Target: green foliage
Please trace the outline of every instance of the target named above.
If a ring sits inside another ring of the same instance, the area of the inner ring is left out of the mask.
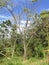
[[[48,65],[47,61],[46,63],[46,57],[45,60],[41,59],[37,59],[32,57],[32,58],[29,59],[24,61],[24,59],[23,61],[21,57],[15,57],[14,55],[14,57],[7,60],[6,58],[5,58],[1,60],[0,61],[0,65],[3,65],[4,62],[4,65]]]
[[[39,0],[32,0],[32,2],[37,2]]]
[[[33,22],[30,28],[32,29],[28,29],[26,33],[28,34],[26,34],[27,38],[25,39],[25,43],[28,44],[28,41],[29,41],[29,45],[28,45],[27,50],[27,56],[28,58],[33,57],[44,57],[44,53],[43,50],[47,49],[49,42],[49,23],[48,25],[49,21],[48,23],[48,17],[44,19],[47,19],[45,20],[40,17],[38,17],[40,19],[37,19],[37,16],[34,18],[36,19],[34,24]],[[0,42],[2,44],[3,42],[4,46],[3,44],[4,47],[3,48],[7,49],[6,50],[6,54],[7,56],[11,56],[11,54],[15,43],[14,56],[16,54],[18,56],[22,56],[24,52],[23,46],[22,42],[23,44],[23,40],[22,37],[23,37],[22,33],[17,33],[17,25],[15,24],[13,24],[9,21],[11,20],[7,20],[7,21],[4,22],[4,20],[2,24],[0,24],[1,27],[0,32],[2,33],[4,33],[4,37],[1,37],[1,40],[4,40]],[[5,39],[5,35],[6,33],[5,32],[9,33],[8,32],[8,28],[10,25],[11,31],[10,38]],[[40,15],[40,16],[46,15],[47,16],[44,11],[44,15],[42,12]],[[4,27],[5,29],[5,31],[1,29]],[[1,48],[2,46],[0,47],[1,51],[3,49]],[[31,39],[30,38],[32,35],[32,38]],[[33,27],[34,25],[34,29]],[[30,42],[29,40],[29,39],[30,39]],[[46,11],[46,13],[47,13],[47,12]],[[42,14],[43,15],[41,15],[41,14]],[[37,22],[36,23],[36,21],[37,21]],[[40,22],[42,23],[39,23]],[[2,31],[3,31],[4,32],[2,32]]]
[[[48,57],[49,51],[48,52],[49,48],[49,11],[45,11],[41,12],[39,16],[38,17],[38,13],[37,15],[36,12],[34,16],[32,16],[32,12],[34,14],[31,8],[26,6],[27,7],[23,8],[23,12],[26,14],[26,18],[25,16],[26,20],[25,27],[21,29],[21,28],[17,22],[16,17],[13,11],[12,12],[13,8],[12,10],[12,4],[8,3],[12,0],[0,0],[0,7],[5,7],[6,6],[8,10],[12,15],[17,24],[12,24],[10,20],[3,21],[0,25],[0,59],[2,58],[2,60],[0,60],[0,61],[0,65],[4,65],[2,64],[7,65],[33,65],[31,64],[38,65],[48,65],[47,62],[47,60],[45,60],[45,57]],[[28,4],[32,4],[32,2],[35,3],[33,2],[38,2],[38,0],[30,0],[33,1]],[[23,57],[27,57],[28,60],[23,61],[22,57],[23,59]],[[32,21],[31,24],[29,24],[29,27],[28,24],[29,22],[27,21],[31,20]],[[41,61],[38,60],[41,59],[43,59],[44,57],[44,63],[43,60]],[[8,9],[8,4],[10,6]],[[38,62],[34,63],[33,62],[37,61]],[[32,20],[31,18],[32,18],[34,19]],[[17,30],[19,30],[19,34],[18,31]],[[20,19],[19,22],[20,24]],[[36,60],[35,58],[36,56]],[[23,56],[24,55],[26,56]]]

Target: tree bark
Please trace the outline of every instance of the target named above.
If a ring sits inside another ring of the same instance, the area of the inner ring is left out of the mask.
[[[24,60],[27,59],[27,50],[25,42],[24,45]]]
[[[14,45],[12,52],[12,58],[14,56],[15,46],[15,42]]]

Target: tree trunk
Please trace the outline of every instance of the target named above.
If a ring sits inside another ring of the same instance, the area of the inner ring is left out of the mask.
[[[25,42],[24,45],[24,60],[27,59],[27,50]]]
[[[12,58],[14,56],[15,46],[15,42],[13,47],[12,54]]]

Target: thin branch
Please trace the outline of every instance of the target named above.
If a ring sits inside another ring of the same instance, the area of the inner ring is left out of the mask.
[[[33,36],[31,36],[26,46],[26,48],[27,48],[29,44],[31,39]]]

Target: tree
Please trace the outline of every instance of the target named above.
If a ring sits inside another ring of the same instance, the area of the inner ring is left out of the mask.
[[[8,28],[11,26],[11,21],[10,20],[4,21],[0,24],[0,32],[1,34],[0,34],[0,40],[2,41],[1,44],[2,46],[1,47],[2,47],[2,49],[0,47],[1,51],[0,52],[0,54],[7,57],[6,53],[7,54],[7,52],[8,50],[7,49],[11,45],[9,44],[9,39],[10,37],[9,36],[10,35],[10,32]],[[4,52],[3,54],[2,52]],[[2,49],[4,49],[2,50]],[[4,52],[5,51],[5,52]],[[8,59],[8,58],[7,59]]]
[[[49,11],[43,11],[43,13],[42,11],[40,15],[42,19],[42,21],[45,21],[43,22],[45,29],[45,30],[47,37],[46,38],[48,42],[48,47],[49,45],[49,29],[48,31],[49,27]]]
[[[40,15],[43,23],[42,23],[46,34],[46,38],[45,38],[47,42],[47,47],[48,45],[47,51],[49,48],[49,11],[43,11],[43,13],[42,11]],[[49,53],[49,52],[48,51],[48,53]]]
[[[22,39],[24,53],[24,59],[26,59],[27,55],[28,46],[30,42],[30,41],[33,36],[31,35],[29,39],[28,38],[28,33],[29,25],[28,27],[29,23],[29,19],[30,21],[33,13],[32,14],[32,10],[29,10],[31,9],[27,7],[27,3],[28,1],[25,0],[25,3],[26,7],[22,9],[24,10],[23,11],[26,15],[26,22],[24,26],[24,28],[22,28],[23,31],[22,33],[22,37],[23,41]],[[13,48],[12,55],[13,58],[15,47],[17,36],[17,35],[16,33],[15,35],[15,30],[16,28],[16,32],[17,34],[17,29],[19,28],[20,31],[21,29],[20,27],[18,27],[17,22],[17,19],[12,9],[12,8],[11,4],[12,5],[11,3],[10,5],[8,0],[4,1],[3,0],[3,4],[1,0],[2,5],[1,3],[0,6],[5,7],[6,7],[9,12],[10,12],[14,19],[16,24],[13,29],[12,32],[12,40],[14,36],[15,37],[13,41],[14,44],[12,48]],[[36,0],[31,0],[31,3],[36,2],[38,1]],[[26,43],[27,38],[28,40]],[[23,14],[21,15],[23,16]],[[32,6],[32,5],[31,4],[31,6]],[[22,17],[22,18],[23,18],[24,17]],[[20,24],[20,21],[19,22]],[[16,26],[17,27],[15,27],[15,26]],[[21,34],[21,33],[20,32],[20,34]]]
[[[26,0],[25,0],[26,4],[26,6],[23,10],[26,15],[26,22],[24,28],[23,35],[23,39],[22,43],[23,41],[24,53],[24,59],[28,58],[27,57],[27,54],[28,48],[30,41],[33,36],[32,34],[29,39],[28,38],[28,32],[29,27],[28,24],[29,26],[29,21],[31,18],[32,16],[33,18],[32,11],[27,7],[27,3]],[[28,41],[27,43],[26,41],[28,39]],[[36,0],[33,1],[36,2]],[[33,2],[32,0],[31,4]]]

